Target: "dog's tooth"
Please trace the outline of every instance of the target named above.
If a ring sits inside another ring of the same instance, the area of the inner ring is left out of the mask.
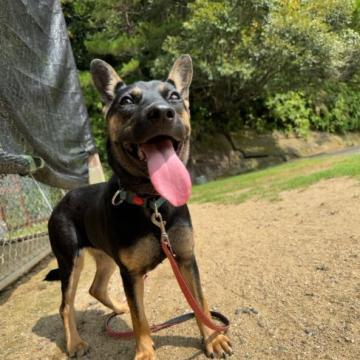
[[[182,150],[183,146],[183,143],[179,143],[179,144],[176,151],[177,155],[181,155]]]
[[[145,160],[145,155],[143,151],[139,148],[138,149],[138,153],[137,151],[139,159],[141,160]]]

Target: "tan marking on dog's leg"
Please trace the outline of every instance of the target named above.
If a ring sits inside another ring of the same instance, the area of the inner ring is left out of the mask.
[[[231,344],[229,338],[225,335],[217,332],[209,328],[203,324],[200,320],[196,319],[200,331],[204,339],[205,343],[205,351],[208,356],[223,357],[227,354],[232,354]],[[205,314],[210,318],[211,316],[208,305],[207,301],[205,300],[202,292],[198,270],[195,259],[192,265],[189,261],[179,264],[180,270],[184,277],[189,287],[191,292],[198,302],[202,307]]]
[[[136,345],[136,351],[135,360],[155,360],[156,358],[150,333],[150,328],[145,314],[144,301],[144,279],[142,275],[136,275],[131,277],[131,283],[123,283],[126,290],[127,300],[129,305],[135,337]]]
[[[88,344],[81,339],[77,330],[76,325],[75,315],[74,302],[76,291],[80,276],[84,263],[84,254],[81,254],[74,259],[73,268],[69,279],[69,283],[64,295],[63,296],[63,300],[60,309],[60,313],[63,320],[64,327],[65,331],[66,341],[67,350],[70,357],[77,356],[81,356],[85,354],[89,348]]]
[[[89,253],[91,254],[95,261],[96,265],[96,271],[94,279],[89,291],[90,294],[104,305],[108,307],[118,314],[130,311],[126,302],[122,304],[112,300],[108,293],[108,285],[111,277],[115,270],[117,266],[114,260],[109,256],[101,250],[93,249],[88,249]]]

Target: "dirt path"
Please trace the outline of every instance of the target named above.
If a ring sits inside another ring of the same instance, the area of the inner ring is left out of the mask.
[[[220,310],[229,316],[232,322],[231,335],[235,350],[234,359],[360,359],[360,188],[359,183],[348,179],[335,179],[319,183],[304,191],[294,191],[282,194],[282,200],[277,202],[252,201],[236,206],[192,205],[191,209],[196,233],[196,249],[204,287],[211,307]],[[44,275],[56,265],[52,259],[0,296],[0,359],[65,359],[62,325],[58,315],[59,297],[59,284],[41,282]],[[103,331],[104,317],[110,312],[87,294],[94,270],[92,262],[89,258],[81,280],[77,301],[79,330],[93,348],[87,359],[133,359],[134,345],[132,341],[120,341],[108,338]],[[147,314],[151,322],[163,320],[188,310],[168,266],[165,262],[150,274],[146,287]],[[201,344],[196,325],[192,322],[162,332],[154,336],[159,360],[194,359],[205,359],[200,350]],[[111,291],[119,297],[123,297],[117,276],[114,276]],[[125,328],[130,324],[129,317],[125,315],[118,323]]]

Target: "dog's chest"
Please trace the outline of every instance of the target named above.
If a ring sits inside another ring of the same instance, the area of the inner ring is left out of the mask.
[[[119,249],[118,255],[121,262],[128,270],[138,273],[148,272],[154,268],[163,260],[165,256],[162,251],[159,239],[152,234],[148,234],[137,239],[134,244],[128,247]]]

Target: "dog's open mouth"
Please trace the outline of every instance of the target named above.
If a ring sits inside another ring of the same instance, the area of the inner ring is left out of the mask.
[[[173,138],[169,136],[162,135],[158,135],[150,139],[146,142],[142,144],[126,143],[124,145],[125,148],[128,153],[134,158],[141,161],[146,162],[147,162],[147,157],[145,152],[142,146],[146,146],[148,144],[154,144],[159,143],[165,140],[167,140],[171,141],[172,145],[177,156],[180,156],[184,143],[176,140]]]
[[[179,157],[183,147],[182,143],[168,136],[157,136],[152,138],[145,143],[139,144],[132,144],[126,146],[128,152],[134,157],[142,161],[146,162],[151,182],[158,193],[175,206],[180,206],[185,204],[190,197],[191,189],[191,181],[189,173]]]

